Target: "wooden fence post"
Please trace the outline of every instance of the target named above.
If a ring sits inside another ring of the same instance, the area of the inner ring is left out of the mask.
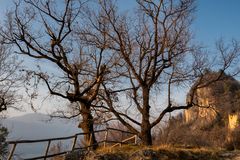
[[[9,155],[7,159],[7,160],[11,160],[16,147],[17,143],[14,143],[12,147]]]
[[[90,147],[92,138],[92,134],[91,132],[88,144],[88,150],[90,150]]]
[[[77,139],[77,135],[74,136],[76,137],[74,137],[71,149],[71,151],[75,151],[74,150],[76,143]]]
[[[123,131],[121,131],[121,144],[123,140]]]
[[[45,156],[44,160],[48,159],[46,158],[48,154],[49,148],[50,148],[51,140],[49,140],[45,151]]]
[[[105,149],[106,145],[108,134],[108,128],[106,128],[104,140],[104,147]]]
[[[137,138],[138,138],[136,134],[135,136],[135,146],[137,143]]]

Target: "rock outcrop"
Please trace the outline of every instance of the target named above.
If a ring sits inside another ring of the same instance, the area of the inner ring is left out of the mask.
[[[238,122],[240,110],[240,84],[237,80],[230,76],[223,73],[219,81],[213,81],[219,76],[219,72],[207,72],[203,78],[203,84],[205,83],[212,82],[204,87],[197,89],[194,95],[193,100],[196,106],[184,111],[184,116],[185,122],[189,124],[193,124],[190,126],[195,129],[198,128],[202,128],[206,129],[211,127],[216,124],[228,125],[228,129],[235,129],[239,125]],[[187,101],[190,99],[188,94]]]

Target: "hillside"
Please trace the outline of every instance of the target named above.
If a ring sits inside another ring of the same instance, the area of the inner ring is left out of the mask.
[[[129,145],[125,146],[112,148],[110,151],[110,148],[100,149],[94,152],[93,151],[89,152],[86,153],[88,154],[83,155],[82,154],[82,159],[91,160],[231,160],[239,160],[240,156],[240,152],[238,151],[227,151],[219,149],[205,148],[185,148],[169,146],[157,146],[153,147],[139,146],[134,146]],[[66,159],[71,160],[77,160],[81,159],[81,157],[72,154],[67,156]]]

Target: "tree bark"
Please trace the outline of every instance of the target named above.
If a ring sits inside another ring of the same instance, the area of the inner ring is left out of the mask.
[[[143,145],[149,146],[152,145],[152,138],[151,131],[151,127],[149,122],[143,122],[141,128],[141,132],[140,137]]]
[[[142,141],[143,144],[146,145],[152,145],[152,139],[151,130],[151,126],[149,118],[150,118],[149,113],[150,109],[149,100],[149,93],[150,95],[148,87],[144,86],[142,87],[143,103],[142,115],[141,132],[140,137]]]
[[[98,146],[94,132],[94,126],[93,117],[91,113],[90,107],[85,104],[81,103],[82,119],[82,123],[81,121],[78,127],[82,129],[83,131],[83,133],[88,133],[84,135],[84,142],[86,146],[90,145],[93,150],[96,150]]]

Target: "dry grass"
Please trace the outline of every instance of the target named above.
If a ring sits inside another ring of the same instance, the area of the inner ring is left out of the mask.
[[[192,148],[194,147],[188,148],[180,146],[176,146],[170,145],[164,144],[166,145],[158,145],[148,147],[148,146],[131,145],[127,145],[117,146],[112,148],[111,146],[103,147],[100,148],[95,152],[100,153],[117,153],[121,152],[126,153],[132,153],[136,151],[141,150],[150,149],[156,151],[161,150],[176,151],[184,151],[199,152],[215,152],[223,150],[224,149],[218,148],[212,148],[204,147],[200,147]]]
[[[111,160],[137,160],[142,159],[169,160],[200,160],[198,159],[205,160],[219,160],[234,159],[235,157],[240,155],[240,152],[235,153],[233,152],[229,152],[220,148],[208,148],[204,147],[198,148],[189,148],[179,147],[168,145],[152,146],[150,147],[144,146],[128,145],[124,145],[121,147],[117,147],[111,148],[111,146],[106,147],[102,147],[95,151],[91,151],[84,155],[84,160],[100,160],[104,159]],[[71,160],[79,160],[79,158],[71,158]]]
[[[65,160],[65,156],[57,156],[52,158],[50,159],[52,160]]]
[[[163,159],[161,157],[166,160],[171,159],[199,159],[197,158],[204,159],[209,159],[217,160],[218,158],[218,154],[223,151],[221,149],[203,148],[185,148],[177,147],[169,145],[154,146],[150,147],[144,146],[124,145],[122,147],[118,147],[110,148],[112,147],[101,148],[96,151],[96,155],[99,155],[111,157],[117,156],[119,160],[120,159],[136,159],[140,157],[150,158],[150,159],[154,157],[159,159]]]
[[[125,153],[127,154],[132,153],[144,147],[145,148],[144,146],[128,145],[121,145],[123,146],[110,147],[112,146],[102,147],[100,148],[95,152],[100,154],[109,153]]]

